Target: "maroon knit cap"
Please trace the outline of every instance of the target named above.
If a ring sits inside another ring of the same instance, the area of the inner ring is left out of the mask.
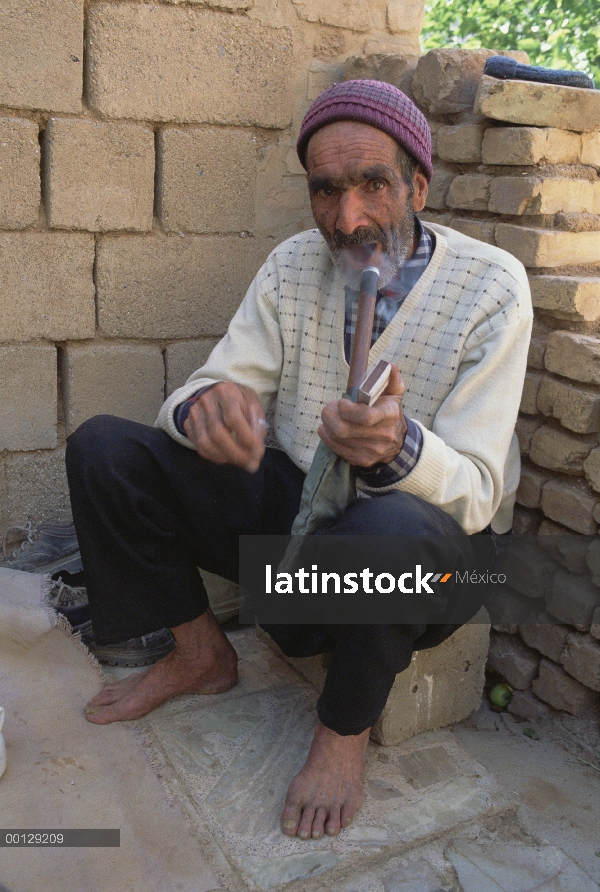
[[[382,81],[361,79],[347,81],[333,85],[318,96],[311,105],[303,120],[297,144],[297,152],[302,165],[306,170],[306,149],[311,136],[322,127],[335,121],[350,120],[370,125],[386,133],[399,143],[422,167],[429,182],[433,175],[431,152],[431,132],[425,116],[405,94],[393,85]]]

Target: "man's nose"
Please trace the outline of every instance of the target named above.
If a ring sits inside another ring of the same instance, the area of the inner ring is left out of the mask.
[[[345,234],[350,236],[358,227],[370,225],[370,221],[366,215],[363,204],[360,197],[352,190],[342,192],[339,200],[336,224],[336,228]]]

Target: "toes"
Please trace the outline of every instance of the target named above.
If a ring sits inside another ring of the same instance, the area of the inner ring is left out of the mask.
[[[328,809],[323,806],[320,806],[316,809],[312,825],[312,839],[321,839],[324,835],[324,827],[328,814]]]
[[[310,806],[306,805],[303,810],[299,825],[298,826],[297,835],[300,839],[305,840],[311,839],[314,817],[315,819],[315,808]]]
[[[298,803],[285,801],[286,803],[281,816],[281,827],[283,832],[289,836],[295,836],[297,831],[299,822],[300,820],[301,808]]]
[[[329,815],[325,824],[325,832],[327,835],[332,837],[337,836],[341,828],[341,811],[339,806],[332,806],[329,811]]]
[[[93,707],[103,706],[112,704],[119,696],[118,692],[110,685],[102,689],[97,695],[90,699],[88,706]]]
[[[341,818],[340,825],[342,829],[347,828],[351,823],[359,807],[353,803],[346,803],[342,806],[341,813]]]

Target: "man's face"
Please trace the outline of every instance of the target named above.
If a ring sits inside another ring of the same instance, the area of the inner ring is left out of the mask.
[[[371,126],[351,121],[340,121],[328,125],[317,131],[310,139],[307,152],[308,183],[312,209],[316,224],[330,248],[335,261],[344,274],[349,285],[357,287],[361,270],[369,264],[378,265],[381,271],[380,288],[392,280],[413,249],[415,213],[423,209],[427,192],[426,176],[418,170],[414,173],[410,187],[403,179],[398,157],[398,144],[387,134]]]

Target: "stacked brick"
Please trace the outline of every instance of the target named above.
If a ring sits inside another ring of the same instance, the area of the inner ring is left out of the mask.
[[[166,394],[185,381],[221,336],[258,267],[276,242],[312,224],[303,171],[294,156],[294,138],[307,105],[317,93],[340,78],[348,54],[404,52],[416,59],[424,1],[378,0],[332,0],[326,4],[309,0],[154,0],[52,0],[9,4],[0,9],[0,534],[11,524],[68,516],[68,494],[63,466],[66,435],[89,416],[106,411],[151,424]]]
[[[515,688],[511,710],[529,719],[560,709],[579,716],[600,706],[600,688],[600,475],[600,92],[515,81],[502,81],[482,75],[488,51],[440,49],[414,60],[404,57],[349,60],[344,74],[348,79],[363,71],[407,90],[428,116],[434,137],[434,175],[423,219],[444,224],[513,253],[526,266],[531,285],[535,321],[517,431],[523,458],[523,473],[517,497],[515,532],[541,535],[557,543],[548,556],[532,558],[513,582],[530,605],[514,599],[513,622],[505,622],[493,632],[488,667]],[[505,613],[511,613],[511,592],[504,598]],[[521,61],[528,61],[521,53],[509,53]]]

